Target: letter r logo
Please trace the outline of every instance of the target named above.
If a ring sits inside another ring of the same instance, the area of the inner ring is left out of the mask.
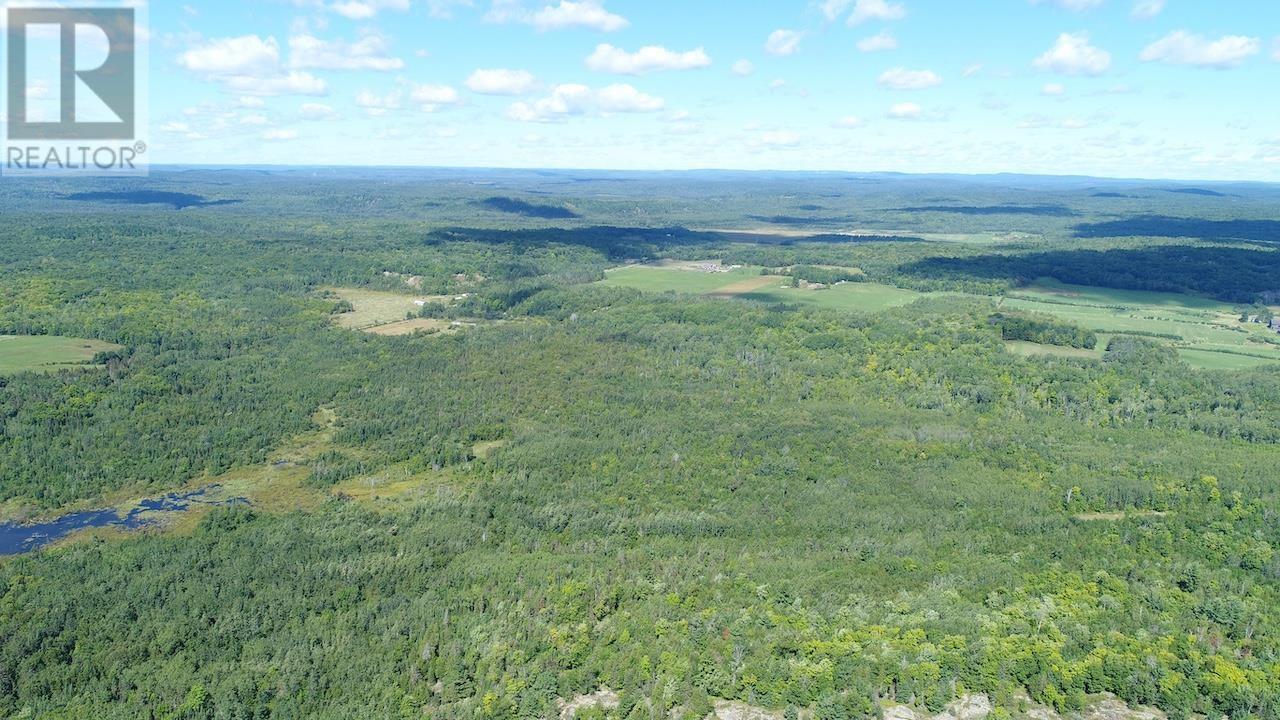
[[[8,135],[11,140],[128,140],[134,137],[136,120],[136,40],[135,13],[133,8],[9,8],[7,37],[8,51]],[[60,81],[59,120],[55,122],[31,122],[28,117],[28,31],[31,26],[52,26],[57,28],[60,40],[57,71]],[[77,26],[88,26],[100,29],[107,39],[107,59],[96,68],[77,70]],[[83,122],[78,119],[76,91],[77,80],[82,83],[118,118],[119,122]]]

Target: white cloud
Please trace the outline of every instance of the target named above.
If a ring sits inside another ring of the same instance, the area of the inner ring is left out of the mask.
[[[242,76],[227,77],[223,81],[229,89],[236,92],[262,96],[291,95],[324,96],[329,93],[327,82],[304,72],[292,72],[287,74],[264,77]]]
[[[458,104],[461,100],[458,91],[453,87],[446,85],[415,85],[410,92],[410,99],[421,107],[425,112],[434,112],[443,106]]]
[[[1103,4],[1106,0],[1051,0],[1052,4],[1067,10],[1075,12],[1080,12],[1092,9]],[[1031,0],[1032,4],[1040,4],[1041,0]]]
[[[662,99],[642,93],[629,84],[615,84],[604,88],[597,93],[597,101],[601,110],[605,112],[655,112],[662,109],[666,105]]]
[[[658,71],[685,70],[708,67],[712,61],[702,47],[684,52],[676,52],[660,46],[645,46],[633,54],[608,44],[600,44],[586,60],[587,67],[593,71],[629,75],[641,75]]]
[[[385,72],[400,70],[405,64],[402,59],[389,56],[386,39],[376,34],[370,34],[353,43],[342,41],[325,41],[306,34],[291,37],[289,41],[290,51],[290,66],[296,69],[313,69],[359,71],[367,70]]]
[[[267,117],[257,113],[243,116],[240,120],[241,125],[262,126],[269,124],[269,121]]]
[[[262,135],[262,139],[268,141],[289,141],[296,140],[299,136],[298,131],[291,129],[272,129],[265,131]]]
[[[177,60],[179,65],[194,72],[215,75],[255,75],[274,72],[279,68],[280,52],[279,44],[274,37],[262,38],[256,35],[247,36],[216,39],[188,50],[180,55]]]
[[[1156,61],[1176,65],[1185,65],[1222,70],[1237,67],[1250,57],[1257,54],[1261,48],[1261,41],[1257,38],[1242,36],[1225,36],[1214,41],[1179,29],[1146,47],[1139,56],[1143,61],[1150,62]]]
[[[265,101],[259,97],[251,96],[243,96],[237,99],[237,105],[243,108],[261,108],[265,106]]]
[[[818,6],[827,21],[833,21],[843,14],[853,0],[825,0]]]
[[[666,106],[663,99],[648,95],[627,84],[614,84],[594,92],[590,87],[579,84],[562,84],[554,88],[550,96],[531,102],[517,102],[508,109],[507,116],[514,120],[529,122],[557,122],[571,117],[584,115],[597,111],[601,113],[643,113],[659,111]]]
[[[1058,38],[1054,46],[1036,59],[1034,64],[1037,68],[1062,74],[1083,74],[1097,76],[1107,71],[1111,64],[1111,54],[1089,44],[1089,36],[1084,33],[1073,34],[1063,33]]]
[[[1276,38],[1278,39],[1273,43],[1273,50],[1272,57],[1274,61],[1280,62],[1280,38]]]
[[[529,92],[536,84],[536,78],[530,73],[523,70],[497,69],[478,69],[471,74],[466,81],[466,87],[474,93],[489,95],[519,95]]]
[[[306,103],[299,107],[299,116],[306,120],[325,120],[336,119],[338,115],[334,108],[328,105],[317,103]]]
[[[983,65],[975,63],[967,66],[962,70],[962,77],[969,78],[978,75],[983,69]]]
[[[329,9],[350,20],[367,20],[373,18],[381,11],[385,9],[400,11],[407,11],[410,6],[409,0],[344,0],[330,4]]]
[[[355,102],[357,106],[366,110],[369,115],[378,116],[384,115],[387,111],[399,109],[402,103],[403,92],[394,90],[384,95],[380,95],[368,89],[363,89],[356,95]]]
[[[528,122],[550,122],[559,120],[569,116],[582,115],[590,110],[593,100],[592,88],[578,84],[562,84],[553,89],[551,95],[531,103],[519,102],[512,105],[507,113],[511,119]]]
[[[732,67],[732,72],[736,75],[744,77],[753,74],[755,70],[754,64],[745,59],[737,60]]]
[[[942,77],[930,70],[909,70],[899,67],[885,71],[879,78],[878,83],[883,87],[894,90],[922,90],[942,84]]]
[[[281,65],[279,44],[274,37],[262,38],[256,35],[211,40],[184,52],[176,59],[179,65],[191,71],[204,75],[209,80],[221,83],[230,90],[248,95],[324,95],[329,91],[326,82],[305,72],[285,72]]]
[[[922,107],[915,103],[898,103],[891,107],[888,114],[890,118],[902,120],[915,120],[921,118],[923,111]]]
[[[1050,83],[1043,86],[1041,93],[1047,96],[1055,97],[1064,95],[1066,91],[1065,88],[1062,84],[1054,83]]]
[[[885,21],[901,20],[906,14],[906,7],[901,3],[892,3],[885,0],[857,0],[853,12],[848,21],[848,25],[855,26],[872,20]]]
[[[867,37],[861,40],[857,44],[857,48],[862,52],[866,53],[891,50],[897,49],[899,45],[897,39],[887,31],[883,31],[876,35]]]
[[[1131,15],[1134,19],[1143,20],[1149,20],[1159,15],[1165,9],[1166,0],[1135,0]]]
[[[778,148],[796,147],[801,144],[802,139],[801,136],[794,132],[785,130],[773,130],[764,132],[748,144],[750,144],[755,147]]]
[[[562,0],[556,5],[548,5],[535,12],[531,12],[522,7],[520,0],[495,0],[491,9],[485,16],[486,22],[503,23],[514,22],[531,25],[541,32],[560,29],[583,28],[606,32],[613,32],[628,27],[630,23],[626,18],[606,10],[600,0]]]
[[[471,0],[427,0],[428,13],[431,17],[439,19],[449,19],[453,17],[453,7],[469,7],[473,4]]]
[[[833,127],[840,129],[854,129],[862,127],[865,125],[865,121],[861,117],[855,116],[846,116],[839,119],[833,123]]]
[[[769,54],[777,56],[788,56],[797,53],[804,33],[798,31],[785,29],[778,29],[771,33],[766,42],[765,49]]]

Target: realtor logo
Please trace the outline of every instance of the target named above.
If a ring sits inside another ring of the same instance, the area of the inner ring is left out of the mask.
[[[146,151],[146,143],[139,138],[143,108],[140,80],[146,65],[138,44],[138,9],[119,2],[83,3],[93,7],[53,7],[46,3],[11,3],[7,10],[6,92],[7,124],[4,172],[8,174],[49,174],[73,172],[84,174],[142,174],[146,169],[140,158]]]

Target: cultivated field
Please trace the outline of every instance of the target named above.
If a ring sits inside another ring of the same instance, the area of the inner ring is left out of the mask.
[[[85,366],[99,352],[122,349],[117,345],[95,340],[54,336],[0,336],[0,376],[27,371],[48,371]]]
[[[1140,335],[1176,348],[1185,360],[1194,366],[1209,369],[1241,369],[1280,361],[1280,336],[1259,324],[1242,323],[1233,306],[1211,299],[1184,295],[1075,286],[1045,280],[1011,294],[1003,301],[1006,308],[1051,314],[1097,332],[1103,337],[1099,344],[1104,347],[1108,336],[1119,334]]]
[[[354,311],[335,316],[335,322],[342,327],[355,330],[363,330],[373,332],[375,328],[405,321],[416,315],[422,306],[418,303],[449,302],[453,299],[443,296],[415,296],[356,288],[324,288],[327,293],[352,303]],[[413,329],[402,332],[377,333],[379,334],[409,334]]]
[[[788,278],[761,274],[762,267],[747,266],[727,272],[708,272],[697,269],[698,265],[685,263],[681,266],[636,265],[610,270],[602,284],[633,288],[653,292],[670,292],[707,295],[715,297],[734,297],[773,303],[863,311],[875,311],[908,304],[921,297],[921,293],[876,283],[847,283],[818,290],[787,287]]]
[[[1005,308],[1052,315],[1099,333],[1098,350],[1092,351],[1017,342],[1006,344],[1010,351],[1022,355],[1100,358],[1110,338],[1121,333],[1148,338],[1175,348],[1187,363],[1203,369],[1244,369],[1280,361],[1280,336],[1259,324],[1242,323],[1234,306],[1211,299],[1185,295],[1066,285],[1052,280],[1043,280],[1011,293],[1000,301]],[[675,292],[868,313],[906,305],[927,294],[877,283],[846,283],[815,290],[788,286],[788,278],[761,274],[763,268],[748,266],[724,272],[707,272],[708,261],[629,266],[608,271],[604,284],[657,292]]]

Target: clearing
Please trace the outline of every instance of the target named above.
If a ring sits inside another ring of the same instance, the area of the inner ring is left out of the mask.
[[[418,318],[367,328],[366,332],[381,336],[401,336],[410,335],[418,332],[435,333],[447,333],[456,332],[461,326],[448,320],[425,318]]]
[[[763,267],[746,266],[710,273],[704,268],[716,266],[712,261],[644,265],[632,265],[609,270],[601,284],[657,292],[672,292],[707,295],[714,297],[731,297],[766,302],[860,311],[876,311],[909,304],[924,294],[877,283],[844,283],[819,290],[785,287],[788,278],[763,274]]]
[[[1209,298],[1169,293],[1121,290],[1064,284],[1053,280],[1044,279],[1009,294],[1002,302],[1007,308],[1053,315],[1104,335],[1128,334],[1147,338],[1176,349],[1187,363],[1202,369],[1243,369],[1280,361],[1280,336],[1257,323],[1242,323],[1234,306]],[[1106,338],[1100,338],[1100,348],[1105,349]],[[1026,354],[1027,347],[1016,350]]]
[[[422,306],[429,303],[452,303],[454,298],[446,296],[416,296],[356,288],[329,287],[321,289],[327,296],[348,301],[354,307],[354,311],[334,316],[335,323],[344,328],[372,332],[374,328],[415,319]],[[407,334],[413,330],[381,334]]]
[[[47,372],[88,366],[97,353],[122,349],[122,346],[96,340],[55,336],[22,336],[0,335],[0,375],[11,374],[28,371]]]

